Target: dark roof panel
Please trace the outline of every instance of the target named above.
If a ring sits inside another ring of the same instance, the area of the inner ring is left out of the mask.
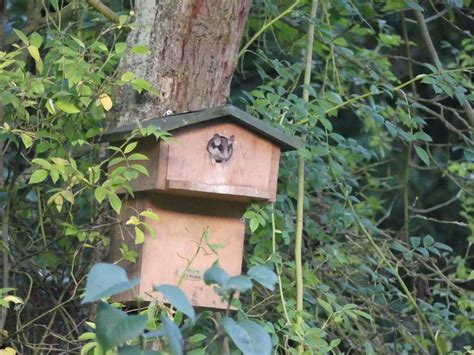
[[[301,140],[294,136],[287,135],[279,129],[273,127],[267,123],[254,117],[232,105],[227,105],[198,111],[176,114],[148,120],[141,122],[142,127],[146,127],[153,125],[163,131],[171,131],[191,125],[221,118],[231,118],[237,123],[267,138],[281,147],[282,151],[288,151],[298,149],[302,144]],[[102,141],[107,142],[117,141],[126,139],[129,133],[137,127],[137,124],[132,124],[108,131],[102,136]]]

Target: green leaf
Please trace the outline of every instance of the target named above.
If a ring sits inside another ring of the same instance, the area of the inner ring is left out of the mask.
[[[229,279],[229,276],[227,272],[221,268],[217,266],[213,266],[207,270],[206,271],[203,276],[204,281],[206,285],[217,284],[220,286],[223,286],[225,282]]]
[[[135,78],[135,76],[133,72],[127,71],[129,72],[127,72],[123,74],[122,73],[121,80],[125,82],[129,82]]]
[[[434,141],[432,139],[429,135],[422,131],[421,131],[414,133],[415,138],[417,138],[419,140],[426,142],[430,142]]]
[[[15,29],[12,30],[15,32],[15,33],[24,44],[28,46],[29,45],[29,41],[27,37],[22,31]]]
[[[138,142],[136,141],[131,143],[130,143],[126,146],[124,150],[124,154],[127,154],[131,152],[135,149],[138,144]]]
[[[163,312],[161,315],[161,321],[164,327],[165,335],[170,348],[173,355],[184,355],[184,340],[182,336],[181,332],[177,325],[168,318]]]
[[[449,246],[443,243],[437,242],[433,245],[438,249],[443,250],[449,252],[453,252],[453,249]]]
[[[120,214],[122,203],[120,199],[115,192],[108,192],[107,195],[110,203],[112,207],[117,214]]]
[[[89,353],[90,351],[96,347],[97,347],[98,343],[96,342],[91,342],[86,344],[81,348],[81,350],[80,355],[85,355]]]
[[[30,44],[39,49],[41,46],[43,42],[43,39],[41,35],[40,35],[36,32],[35,32],[31,34],[30,39]]]
[[[427,153],[424,149],[420,147],[415,145],[415,151],[419,158],[428,166],[430,165],[430,162],[429,157]]]
[[[358,309],[354,309],[353,311],[352,309],[352,312],[367,319],[372,321],[373,319],[369,314],[365,312]]]
[[[97,310],[96,329],[97,339],[104,351],[110,350],[111,349],[137,337],[142,334],[146,326],[148,320],[146,315],[128,315],[124,312],[109,305],[103,302],[100,302]]]
[[[39,51],[35,46],[31,45],[27,47],[30,54],[33,58],[34,60],[38,62],[42,60],[41,59]]]
[[[326,301],[322,299],[318,298],[317,300],[318,302],[321,306],[327,313],[329,315],[330,315],[334,312],[332,306]]]
[[[87,279],[84,299],[82,300],[82,304],[93,302],[117,294],[134,287],[140,282],[136,279],[129,280],[124,269],[117,265],[105,263],[98,263],[93,266],[88,274]]]
[[[95,197],[99,204],[103,202],[107,195],[107,190],[103,187],[97,187],[94,192]]]
[[[71,35],[69,36],[81,47],[85,49],[86,47],[83,41],[79,38],[75,36]]]
[[[144,175],[148,177],[149,177],[149,174],[147,168],[145,166],[136,164],[133,164],[129,167]]]
[[[259,224],[259,223],[257,218],[252,218],[250,221],[250,228],[251,232],[256,232],[254,231],[258,228]]]
[[[324,117],[319,117],[318,119],[327,131],[331,132],[333,129],[333,127],[330,121]]]
[[[138,227],[136,225],[134,229],[135,231],[135,244],[142,244],[144,242],[145,238],[144,232]]]
[[[197,333],[193,335],[187,339],[190,343],[197,343],[202,341],[206,339],[207,337],[206,335]]]
[[[158,215],[154,212],[150,210],[145,210],[141,212],[140,211],[140,216],[144,216],[142,217],[148,218],[155,221],[159,221],[160,220]]]
[[[417,248],[420,244],[421,242],[421,238],[419,237],[410,237],[410,244],[411,244],[413,248]]]
[[[179,311],[187,316],[194,321],[196,317],[195,312],[192,306],[184,292],[179,288],[175,286],[169,285],[162,285],[158,286],[153,286],[153,290],[162,293],[169,303]]]
[[[29,184],[33,184],[42,182],[47,178],[48,174],[46,170],[40,169],[38,170],[36,170],[31,176],[29,182]]]
[[[251,267],[247,273],[249,277],[268,289],[274,291],[275,285],[278,281],[277,275],[271,270],[263,266],[259,265]]]
[[[434,240],[432,236],[428,235],[423,238],[423,243],[424,247],[428,247],[434,244]]]
[[[148,55],[149,53],[149,52],[148,48],[142,45],[139,45],[132,47],[132,52],[136,54],[143,55]]]
[[[81,112],[74,104],[67,102],[63,101],[60,101],[56,102],[56,107],[60,109],[62,111],[66,113],[73,114],[79,113]]]
[[[223,321],[224,329],[237,347],[241,350],[244,355],[268,355],[272,353],[272,344],[270,336],[268,335],[260,325],[252,321],[245,321],[237,323],[233,319],[226,316]]]
[[[35,61],[36,67],[39,73],[40,71],[40,74],[43,70],[43,64],[38,48],[37,48],[34,46],[31,45],[27,47],[28,51]]]
[[[82,334],[81,334],[78,339],[78,340],[83,341],[89,340],[96,339],[96,334],[91,332],[87,332]]]
[[[21,133],[21,137],[23,144],[25,147],[26,148],[30,148],[32,146],[33,142],[33,140],[30,135],[23,133]]]
[[[148,160],[148,157],[146,155],[138,153],[134,153],[127,157],[128,160]]]
[[[253,285],[249,277],[241,275],[237,275],[239,276],[234,276],[229,278],[225,283],[223,287],[225,290],[232,291],[237,291],[241,293],[243,293],[247,291],[252,288]]]

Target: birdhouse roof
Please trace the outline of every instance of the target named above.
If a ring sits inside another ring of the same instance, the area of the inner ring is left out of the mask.
[[[218,107],[196,111],[165,116],[140,122],[142,127],[146,127],[153,125],[163,131],[170,131],[200,123],[207,122],[211,122],[214,120],[229,119],[267,138],[279,146],[283,152],[298,149],[302,144],[301,140],[294,136],[291,136],[261,120],[258,119],[232,105],[227,105]],[[102,138],[102,141],[107,142],[119,141],[127,138],[130,132],[137,128],[138,124],[131,124],[122,127],[116,128],[105,133]]]

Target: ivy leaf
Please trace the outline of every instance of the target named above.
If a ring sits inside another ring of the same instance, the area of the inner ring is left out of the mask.
[[[124,312],[109,305],[103,302],[100,302],[97,310],[96,329],[97,339],[104,351],[110,350],[111,349],[137,337],[142,334],[146,326],[148,320],[146,315],[128,315]]]
[[[248,276],[269,290],[273,291],[278,280],[277,275],[271,270],[264,266],[259,265],[251,267],[247,273]]]
[[[184,355],[184,340],[182,336],[181,332],[177,325],[173,322],[163,313],[161,315],[161,321],[164,327],[165,333],[166,338],[170,348],[173,355]]]
[[[60,101],[56,102],[56,107],[60,109],[62,111],[66,113],[73,114],[80,113],[80,111],[74,104],[67,102],[63,101]]]
[[[84,299],[82,300],[82,304],[93,302],[117,294],[134,287],[140,282],[137,278],[129,280],[124,269],[117,265],[105,263],[98,263],[93,266],[88,274],[87,279]]]
[[[33,184],[42,182],[47,178],[48,174],[46,170],[40,169],[38,170],[36,170],[31,176],[29,182],[29,184]]]
[[[179,288],[175,286],[169,285],[162,285],[158,286],[153,286],[153,290],[162,293],[169,303],[182,313],[188,316],[191,320],[195,321],[196,316],[194,309],[188,299],[184,292]]]
[[[422,148],[415,145],[415,151],[419,158],[428,166],[430,165],[430,162],[429,157],[426,151]]]
[[[272,344],[270,336],[266,333],[260,325],[252,321],[245,321],[237,323],[233,319],[226,316],[223,321],[224,329],[237,347],[241,350],[244,355],[264,355],[271,354],[272,350]]]

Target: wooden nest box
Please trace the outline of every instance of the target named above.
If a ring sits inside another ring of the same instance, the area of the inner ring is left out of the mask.
[[[154,137],[138,138],[138,145],[134,152],[145,154],[149,160],[139,162],[149,171],[149,177],[141,175],[130,183],[135,196],[124,201],[120,218],[122,223],[116,228],[111,244],[110,261],[114,262],[121,258],[120,248],[125,242],[129,249],[137,251],[138,257],[136,263],[121,260],[120,265],[126,269],[129,275],[139,277],[140,283],[135,290],[118,296],[119,301],[130,301],[138,294],[149,300],[154,285],[167,284],[177,285],[181,279],[180,286],[195,306],[214,308],[225,308],[226,306],[212,288],[204,284],[203,274],[218,258],[220,266],[232,276],[241,274],[245,226],[243,217],[247,204],[252,201],[271,202],[276,198],[277,183],[280,153],[298,148],[300,141],[233,106],[224,106],[205,110],[167,116],[142,122],[143,127],[153,125],[163,131],[173,132],[173,140],[168,144],[161,140],[157,142]],[[132,233],[126,233],[125,221],[144,210],[151,210],[159,216],[159,221],[144,219],[156,232],[155,238],[145,234],[145,243],[136,245]],[[124,141],[137,126],[130,125],[107,132],[103,140],[117,146]],[[221,245],[216,255],[202,238],[204,230],[208,231],[208,243]]]

